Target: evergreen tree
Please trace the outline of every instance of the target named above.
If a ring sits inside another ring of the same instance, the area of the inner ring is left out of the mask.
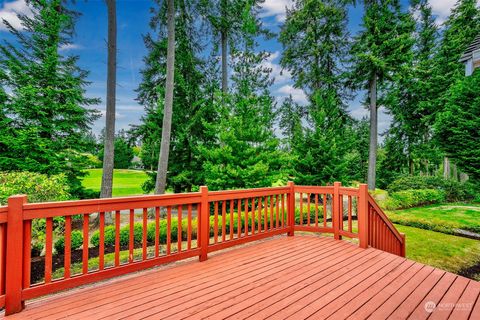
[[[370,113],[370,133],[368,179],[369,189],[375,189],[376,179],[377,137],[378,124],[377,115],[379,89],[394,77],[411,59],[413,41],[412,36],[414,25],[409,15],[402,12],[399,0],[372,0],[365,3],[365,11],[363,19],[362,29],[355,38],[351,53],[351,83],[355,89],[367,90]]]
[[[10,93],[5,95],[3,89],[0,97],[3,101],[2,105],[1,120],[5,126],[1,143],[0,170],[23,170],[51,174],[66,173],[70,186],[70,193],[80,197],[81,185],[78,177],[82,175],[83,156],[81,155],[83,138],[88,133],[90,126],[98,116],[97,112],[88,107],[99,103],[98,99],[87,98],[85,94],[87,72],[77,66],[78,56],[63,56],[59,49],[63,46],[71,44],[75,20],[78,14],[68,9],[61,0],[37,0],[28,2],[32,12],[31,16],[19,14],[24,30],[17,30],[6,21],[2,21],[16,41],[0,43],[0,83],[2,88],[8,88]]]
[[[479,132],[480,124],[480,97],[478,93],[480,86],[480,70],[476,70],[472,76],[463,79],[452,86],[446,96],[446,104],[443,112],[438,115],[435,127],[439,144],[448,157],[452,158],[461,170],[469,175],[473,180],[478,182],[480,178],[480,136]]]
[[[195,21],[196,13],[194,3],[190,1],[176,1],[175,33],[176,43],[175,68],[175,85],[173,103],[172,128],[167,183],[175,192],[188,191],[194,186],[202,184],[202,161],[197,151],[197,145],[210,143],[204,123],[208,123],[212,117],[210,98],[206,92],[210,83],[206,76],[209,72],[204,62],[197,57],[200,47],[198,30]],[[142,118],[142,124],[133,128],[134,135],[142,141],[141,159],[145,168],[155,170],[159,156],[160,143],[162,135],[162,126],[164,107],[167,46],[166,19],[166,6],[164,2],[159,0],[156,8],[152,9],[153,14],[150,24],[152,31],[143,38],[149,54],[144,58],[145,66],[142,71],[143,79],[138,89],[138,100],[145,108],[145,114]],[[144,187],[146,191],[152,191],[155,185],[155,173],[151,173],[151,178]]]
[[[351,121],[346,112],[346,107],[344,101],[348,96],[345,89],[344,76],[344,69],[341,63],[347,51],[348,38],[347,27],[347,10],[345,5],[342,1],[332,0],[325,1],[315,0],[298,1],[292,9],[287,11],[287,18],[280,35],[280,40],[285,48],[281,60],[282,66],[291,72],[295,87],[303,90],[309,98],[309,103],[306,107],[306,114],[300,122],[306,125],[303,129],[303,138],[295,143],[293,152],[298,160],[294,164],[295,182],[302,184],[313,184],[320,185],[339,180],[348,181],[347,172],[347,153],[350,147],[351,140],[347,135]]]
[[[298,104],[294,102],[291,95],[284,100],[281,106],[278,111],[279,115],[279,126],[281,130],[283,137],[285,149],[291,152],[296,148],[297,144],[301,142],[303,138],[302,125],[301,121],[304,114],[304,108]]]
[[[215,138],[216,145],[201,148],[206,160],[203,166],[206,184],[213,190],[237,188],[269,187],[279,179],[285,180],[286,176],[283,171],[284,159],[279,149],[279,142],[273,133],[274,115],[274,100],[268,89],[271,84],[270,74],[271,70],[260,66],[267,56],[265,52],[255,53],[249,48],[242,52],[237,52],[235,58],[232,93],[216,98],[216,106],[219,113],[219,120],[210,124],[210,129]]]

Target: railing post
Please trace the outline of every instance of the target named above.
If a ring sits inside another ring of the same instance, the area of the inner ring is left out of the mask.
[[[289,187],[289,191],[287,195],[288,221],[288,225],[290,229],[289,233],[288,231],[288,236],[294,236],[295,216],[295,196],[294,183],[293,181],[289,181],[287,185]]]
[[[341,238],[340,233],[339,235],[341,219],[340,206],[340,191],[339,191],[341,184],[340,182],[334,182],[334,189],[333,208],[332,223],[334,230],[334,239],[340,240]]]
[[[403,243],[402,241],[401,251],[401,255],[402,257],[406,257],[406,238],[404,233],[400,233]]]
[[[363,248],[368,248],[368,224],[368,184],[362,184],[359,186],[358,205],[358,214],[357,212],[358,220],[359,247]]]
[[[7,230],[6,266],[5,314],[8,315],[22,311],[24,305],[22,301],[23,267],[23,230],[23,206],[27,201],[27,195],[19,195],[17,196],[8,197]]]
[[[210,212],[209,214],[208,195],[208,186],[200,186],[201,197],[201,201],[199,217],[197,221],[200,221],[199,226],[198,235],[197,235],[200,239],[200,247],[201,251],[199,259],[201,261],[207,260],[209,240],[210,236],[209,218]]]

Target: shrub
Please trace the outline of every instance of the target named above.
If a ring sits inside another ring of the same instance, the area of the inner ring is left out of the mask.
[[[445,193],[446,200],[450,202],[470,200],[474,199],[476,193],[475,186],[469,182],[465,182],[463,183],[453,180],[435,176],[404,176],[391,183],[387,188],[390,193],[407,190],[430,189],[434,189],[444,191]]]
[[[83,235],[81,231],[75,230],[71,232],[71,250],[75,250],[79,248],[83,245]],[[62,253],[64,252],[65,244],[65,239],[63,235],[62,237],[58,238],[54,244],[54,247],[57,253]]]
[[[70,194],[68,192],[68,186],[66,177],[63,175],[54,175],[50,176],[43,174],[28,172],[0,172],[0,204],[6,204],[9,196],[20,194],[28,194],[28,202],[35,202],[56,201],[67,200],[71,198]]]
[[[385,207],[390,210],[400,209],[407,208],[429,204],[444,202],[446,198],[445,192],[441,190],[431,189],[419,189],[417,190],[408,190],[393,192],[390,196],[385,202]]]

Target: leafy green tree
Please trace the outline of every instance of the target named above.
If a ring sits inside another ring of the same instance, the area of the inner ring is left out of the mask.
[[[367,99],[370,111],[370,133],[368,179],[369,189],[375,189],[376,181],[376,171],[378,128],[377,112],[379,93],[379,88],[384,86],[411,60],[413,40],[412,36],[415,24],[407,13],[402,12],[400,2],[396,0],[371,0],[364,3],[365,11],[363,19],[362,29],[355,37],[351,52],[351,72],[350,79],[353,88],[367,90]]]
[[[215,100],[219,116],[218,121],[210,123],[209,127],[215,138],[215,145],[208,147],[200,147],[206,160],[203,166],[206,184],[213,190],[237,188],[268,187],[278,180],[286,180],[286,175],[283,168],[285,158],[279,148],[279,142],[273,133],[274,115],[274,98],[270,96],[268,88],[271,84],[270,69],[260,66],[267,56],[266,52],[255,53],[249,47],[247,51],[237,52],[235,59],[232,92],[227,95],[223,95]]]
[[[116,135],[114,143],[115,152],[114,157],[114,169],[126,169],[130,167],[132,161],[134,156],[134,152],[133,148],[130,144],[127,137],[125,132],[121,131]],[[101,149],[98,156],[100,160],[104,158],[104,149]]]
[[[3,129],[6,136],[1,138],[0,170],[23,170],[53,175],[62,173],[66,175],[71,195],[80,196],[82,188],[79,178],[82,174],[82,142],[92,123],[98,117],[98,113],[89,107],[98,103],[98,99],[87,98],[85,93],[87,72],[77,66],[78,57],[61,55],[60,47],[71,44],[77,13],[69,10],[61,0],[37,0],[28,2],[33,15],[18,14],[25,30],[17,30],[6,21],[2,21],[16,41],[12,42],[5,41],[0,46],[0,83],[2,88],[8,88],[11,93],[5,97],[4,90],[0,90],[0,99],[3,99],[1,117],[2,124],[7,126]]]
[[[446,96],[446,104],[443,112],[438,115],[435,126],[438,143],[448,156],[453,159],[461,170],[469,175],[473,180],[478,182],[480,178],[480,115],[480,97],[478,93],[480,86],[480,70],[476,70],[472,76],[466,77],[451,87]]]

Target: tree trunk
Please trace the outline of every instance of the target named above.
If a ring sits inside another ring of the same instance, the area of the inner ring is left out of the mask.
[[[116,6],[116,0],[107,0],[108,20],[108,52],[107,75],[107,87],[106,110],[106,125],[104,143],[104,150],[103,167],[101,191],[100,198],[108,198],[112,197],[113,174],[114,166],[114,144],[115,134],[116,84],[116,49],[117,45]]]
[[[444,179],[450,179],[450,162],[448,157],[444,157],[444,162],[443,171]]]
[[[377,118],[377,76],[376,73],[370,81],[370,137],[369,152],[368,175],[368,188],[371,190],[375,190],[376,180],[376,168],[377,146],[377,125],[378,127]]]
[[[227,40],[227,36],[226,31],[222,30],[221,35],[221,45],[222,73],[222,91],[223,93],[227,93],[228,89],[228,63],[227,58],[228,60],[228,54],[227,49],[228,51]]]
[[[162,128],[162,137],[158,164],[158,168],[155,187],[155,194],[161,194],[165,193],[168,164],[170,142],[171,132],[172,118],[173,100],[174,80],[175,45],[175,39],[174,0],[168,0],[168,23],[167,21],[168,35],[167,62],[166,87],[164,109],[164,114]]]

